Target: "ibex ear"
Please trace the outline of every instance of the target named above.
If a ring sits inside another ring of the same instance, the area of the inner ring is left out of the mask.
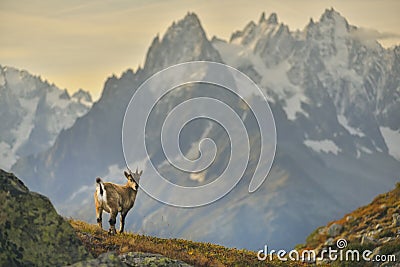
[[[126,178],[129,178],[129,174],[125,171],[124,172],[124,176],[125,174]]]
[[[142,169],[139,174],[140,175],[142,175],[143,171]]]

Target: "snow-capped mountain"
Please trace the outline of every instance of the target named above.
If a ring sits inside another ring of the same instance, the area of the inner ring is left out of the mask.
[[[154,73],[173,64],[194,60],[208,60],[226,63],[237,68],[248,75],[267,93],[276,124],[278,141],[275,160],[267,180],[256,193],[248,194],[249,180],[258,160],[251,158],[242,181],[225,197],[211,205],[193,209],[181,209],[161,204],[140,191],[133,213],[127,218],[131,230],[167,237],[180,237],[223,244],[229,246],[259,249],[266,244],[272,248],[289,248],[303,241],[312,229],[367,202],[377,194],[389,190],[399,178],[400,164],[398,155],[400,122],[398,117],[400,84],[399,48],[383,49],[375,40],[362,40],[356,27],[350,25],[337,11],[327,9],[319,21],[309,23],[303,31],[292,32],[286,25],[280,23],[276,14],[271,14],[268,18],[263,14],[257,23],[251,22],[241,31],[235,32],[229,42],[216,38],[209,41],[196,15],[190,14],[170,27],[162,38],[156,37],[149,48],[144,66],[136,71],[128,70],[120,76],[107,79],[101,98],[88,113],[59,135],[51,148],[34,156],[21,158],[12,169],[31,187],[48,195],[60,210],[67,214],[95,222],[92,195],[95,176],[104,176],[116,182],[123,183],[122,174],[125,164],[122,153],[121,136],[122,121],[127,104],[137,87]],[[199,178],[177,173],[165,165],[164,155],[159,143],[159,128],[168,112],[181,102],[194,96],[213,96],[230,105],[244,121],[255,155],[259,149],[259,137],[253,115],[214,87],[189,86],[175,91],[161,100],[148,126],[153,130],[149,149],[152,159],[181,185],[197,185],[213,179],[223,170],[229,155],[228,138],[218,126],[199,122],[186,131],[182,131],[182,152],[187,153],[203,138],[208,137],[214,140],[218,149],[215,166]],[[204,70],[204,75],[214,75]],[[143,180],[147,176],[144,169]]]
[[[399,160],[397,145],[400,141],[400,116],[399,118],[400,104],[398,54],[399,47],[392,49],[384,49],[374,40],[360,40],[357,27],[349,25],[345,18],[334,10],[326,10],[318,22],[310,21],[303,32],[290,32],[287,26],[278,22],[276,13],[266,19],[264,13],[257,24],[250,22],[244,29],[233,34],[229,43],[216,39],[213,42],[225,62],[241,70],[251,77],[266,90],[274,101],[281,101],[289,119],[295,122],[300,126],[317,122],[318,129],[308,127],[304,129],[305,144],[317,150],[323,149],[336,153],[340,151],[359,156],[361,153],[388,152]],[[356,139],[351,145],[347,141],[346,134]]]
[[[85,114],[90,108],[92,104],[92,100],[90,94],[81,89],[71,97],[66,90],[62,90],[38,77],[32,75],[27,72],[10,67],[6,67],[0,66],[0,111],[1,115],[0,122],[0,168],[9,170],[18,158],[38,153],[51,147],[59,133],[64,129],[71,127],[77,118]]]

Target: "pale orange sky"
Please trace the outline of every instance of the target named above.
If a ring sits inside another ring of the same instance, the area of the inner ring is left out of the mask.
[[[61,88],[67,88],[71,93],[80,88],[90,91],[95,99],[99,97],[106,79],[113,74],[119,75],[128,68],[136,69],[138,65],[143,65],[146,52],[152,40],[158,33],[162,35],[172,22],[181,19],[188,11],[195,12],[199,17],[209,38],[214,35],[228,40],[232,32],[242,28],[251,20],[257,21],[263,11],[267,13],[277,12],[279,21],[289,25],[291,30],[303,29],[311,17],[317,21],[326,8],[332,7],[348,19],[350,24],[378,31],[392,37],[379,40],[386,47],[400,43],[400,0],[340,0],[336,1],[310,0],[303,1],[295,0],[272,1],[268,0],[218,0],[127,0],[117,1],[107,0],[85,1],[37,0],[33,1],[25,0],[18,1],[2,0],[0,4],[0,64],[20,68],[41,76]]]

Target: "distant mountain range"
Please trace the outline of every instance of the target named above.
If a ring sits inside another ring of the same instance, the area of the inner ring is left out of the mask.
[[[49,148],[53,145],[56,138],[61,131],[72,126],[77,118],[84,115],[90,108],[92,104],[92,100],[89,93],[81,89],[70,96],[66,90],[61,90],[53,84],[43,81],[41,77],[34,76],[25,71],[10,67],[0,66],[0,111],[1,115],[0,124],[0,167],[9,170],[11,167],[19,158],[41,152]]]
[[[140,84],[157,71],[177,63],[198,60],[222,62],[235,67],[249,76],[267,93],[276,124],[278,141],[275,160],[267,180],[255,193],[249,194],[247,190],[252,171],[257,163],[257,159],[251,158],[243,179],[230,194],[213,204],[193,209],[182,209],[163,205],[140,191],[132,214],[127,219],[131,230],[157,236],[180,237],[257,250],[267,244],[272,248],[290,248],[299,243],[315,228],[369,201],[376,195],[390,189],[399,180],[400,166],[400,46],[384,50],[376,40],[365,40],[360,37],[358,28],[349,24],[336,10],[325,10],[319,21],[312,21],[301,31],[292,31],[285,25],[279,22],[276,13],[267,17],[263,14],[257,23],[251,22],[240,31],[235,32],[229,41],[216,38],[208,39],[197,16],[191,12],[170,27],[162,38],[157,36],[150,45],[143,68],[128,70],[119,77],[112,76],[107,80],[101,97],[85,115],[75,121],[71,128],[61,131],[53,145],[45,151],[18,159],[12,170],[31,188],[47,195],[62,213],[94,222],[94,209],[92,197],[95,176],[102,176],[106,179],[123,183],[122,173],[125,163],[122,152],[121,131],[124,112],[131,97]],[[187,153],[205,136],[214,139],[219,151],[213,167],[204,174],[203,179],[193,179],[166,166],[161,147],[152,147],[151,156],[158,167],[170,173],[178,184],[197,185],[213,180],[223,169],[230,153],[226,137],[217,126],[200,121],[194,124],[182,138],[183,152]],[[168,112],[184,99],[210,94],[230,104],[235,103],[214,88],[192,86],[172,93],[162,100],[156,110],[151,125],[158,130]],[[235,107],[245,122],[255,156],[259,151],[259,138],[254,118],[247,110]],[[152,137],[155,145],[160,133],[156,131]],[[147,176],[144,169],[143,180]]]

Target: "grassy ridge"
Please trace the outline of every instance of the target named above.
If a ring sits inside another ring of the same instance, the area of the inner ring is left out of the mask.
[[[343,229],[337,238],[345,238],[347,241],[357,243],[361,242],[361,236],[370,233],[374,239],[378,239],[386,237],[394,237],[400,233],[400,226],[396,225],[393,225],[393,214],[400,212],[400,183],[397,183],[395,188],[392,191],[379,195],[369,204],[359,208],[354,211],[347,214],[342,218],[338,220],[330,222],[325,226],[320,227],[307,237],[306,244],[301,245],[297,248],[306,248],[313,249],[324,244],[329,237],[326,231],[322,231],[328,228],[333,224],[337,224],[343,226]],[[384,231],[376,231],[376,227],[378,224]],[[400,243],[397,239],[396,243]]]
[[[349,250],[356,250],[360,252],[367,250],[373,251],[373,255],[396,255],[396,263],[388,262],[386,266],[398,266],[400,254],[400,240],[399,236],[400,230],[400,226],[398,218],[400,210],[400,183],[397,183],[395,188],[392,191],[379,195],[369,204],[359,208],[354,211],[347,214],[342,218],[331,222],[324,226],[318,228],[306,238],[306,244],[301,244],[296,247],[299,250],[306,249],[320,252],[324,248],[330,247],[337,248],[336,243],[338,239],[344,239],[349,243],[344,249],[344,253]],[[338,261],[330,262],[331,266],[352,266],[356,267],[377,266],[374,261],[365,261],[362,259],[359,261]],[[329,229],[333,224],[341,226],[340,232],[335,236],[329,236]]]
[[[213,244],[196,242],[180,239],[165,239],[129,233],[119,234],[110,237],[106,232],[101,230],[95,225],[88,224],[82,221],[68,220],[86,247],[95,257],[107,251],[117,251],[117,253],[122,253],[131,251],[161,254],[170,258],[180,260],[195,266],[306,266],[306,264],[295,262],[282,262],[277,260],[272,262],[264,261],[266,262],[258,261],[256,253],[252,251],[229,248]]]

